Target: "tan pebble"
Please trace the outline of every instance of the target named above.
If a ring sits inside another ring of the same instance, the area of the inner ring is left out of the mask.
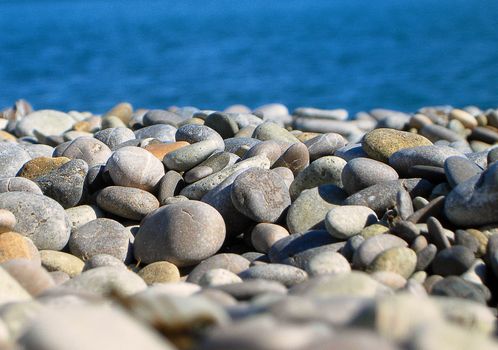
[[[180,279],[180,273],[177,267],[173,264],[166,261],[159,261],[150,264],[141,269],[137,274],[149,285],[156,283],[163,283],[178,282]]]
[[[149,144],[144,148],[151,153],[157,158],[162,161],[165,155],[166,155],[171,152],[181,148],[189,145],[189,143],[185,141],[177,141],[179,142],[167,143],[161,143]]]
[[[70,161],[70,159],[66,157],[57,157],[53,158],[47,157],[40,157],[31,160],[24,164],[19,174],[19,176],[32,180],[36,178],[47,174],[54,170],[59,168],[64,164]]]
[[[0,263],[15,259],[25,259],[32,260],[39,263],[39,255],[38,251],[34,245],[29,239],[18,233],[14,232],[5,232],[0,234]]]

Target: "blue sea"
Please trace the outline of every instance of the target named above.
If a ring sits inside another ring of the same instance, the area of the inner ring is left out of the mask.
[[[323,108],[344,108],[355,111],[381,107],[412,111],[427,105],[447,105],[462,106],[473,104],[485,108],[498,107],[498,0],[297,0],[293,1],[263,0],[240,1],[234,0],[119,1],[103,0],[44,1],[0,0],[0,108],[10,106],[16,99],[25,98],[37,109],[46,108],[88,110],[98,113],[121,101],[130,101],[135,107],[164,108],[172,105],[197,107],[205,109],[223,109],[231,104],[242,103],[253,108],[266,103],[280,102],[292,109],[301,106],[313,106]]]

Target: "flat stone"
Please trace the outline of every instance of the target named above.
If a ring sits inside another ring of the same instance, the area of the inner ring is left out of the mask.
[[[108,254],[124,261],[128,253],[129,243],[129,238],[126,229],[119,222],[105,218],[99,218],[74,229],[69,240],[69,248],[72,254],[84,260],[86,260],[97,254]]]
[[[441,275],[442,277],[453,275],[460,275],[468,270],[472,265],[475,259],[473,252],[465,246],[452,246],[454,247],[447,248],[439,252],[436,256],[432,263],[432,268],[435,274]]]
[[[42,266],[50,272],[59,271],[66,273],[69,277],[73,277],[81,273],[84,266],[84,262],[80,259],[74,255],[63,252],[56,251],[52,250],[41,250],[40,255]]]
[[[105,164],[111,155],[112,152],[109,147],[102,142],[92,137],[80,137],[70,142],[64,150],[61,155],[61,156],[73,159],[79,159],[83,160],[87,163],[90,168],[98,164]]]
[[[64,157],[38,157],[26,162],[20,171],[18,176],[33,180],[41,176],[46,175],[55,170],[59,168],[66,163],[70,161],[70,158]]]
[[[313,162],[296,176],[290,187],[290,194],[292,199],[296,199],[303,190],[326,184],[333,184],[342,187],[341,174],[346,162],[341,158],[333,156],[326,156],[320,158]]]
[[[447,180],[451,187],[454,187],[463,182],[473,177],[482,173],[482,169],[476,164],[472,161],[468,159],[461,157],[450,157],[445,160],[444,167],[445,172]]]
[[[397,173],[393,168],[386,164],[372,159],[359,157],[361,158],[350,159],[343,169],[341,176],[342,183],[344,188],[349,194],[353,194],[361,190],[379,183],[392,180],[397,180],[399,177]]]
[[[448,116],[450,120],[457,120],[462,123],[465,127],[471,129],[478,126],[478,123],[476,118],[471,114],[466,111],[459,109],[453,109],[449,114]]]
[[[34,180],[41,189],[45,195],[57,201],[64,208],[74,207],[82,200],[86,176],[88,172],[88,166],[85,161],[78,159],[74,159],[53,170],[49,173],[38,177]]]
[[[308,276],[304,270],[289,265],[279,264],[272,263],[274,264],[269,264],[253,266],[239,273],[239,278],[240,276],[243,280],[252,279],[262,279],[276,281],[281,283],[288,287],[301,283],[306,280]]]
[[[214,139],[209,139],[204,141],[200,141],[196,143],[185,146],[170,152],[164,156],[163,162],[168,170],[186,171],[191,169],[204,161],[216,151],[223,151],[219,144],[218,140]]]
[[[321,157],[334,155],[335,151],[346,145],[347,141],[344,137],[339,134],[335,133],[325,133],[325,134],[317,136],[305,142],[304,143],[308,149],[310,160],[313,161]]]
[[[206,287],[212,287],[216,286],[242,282],[242,280],[239,276],[228,270],[224,269],[212,269],[203,274],[199,281],[199,285]],[[216,292],[222,292],[217,290],[216,290]],[[209,291],[214,291],[213,289]]]
[[[259,295],[270,293],[275,294],[285,295],[287,291],[286,287],[282,284],[276,281],[255,279],[251,279],[242,282],[216,286],[211,288],[223,291],[238,300],[247,300]]]
[[[71,223],[71,230],[72,230],[80,226],[96,219],[104,216],[103,212],[98,206],[94,205],[82,205],[69,208],[65,210],[65,211]]]
[[[400,175],[409,174],[409,169],[414,166],[421,165],[439,167],[443,167],[447,158],[456,156],[465,158],[464,154],[457,150],[448,146],[436,145],[432,145],[428,146],[423,146],[403,149],[392,154],[389,158],[389,163]]]
[[[107,254],[96,254],[89,258],[84,263],[83,271],[85,271],[101,267],[106,267],[108,266],[122,268],[126,269],[127,268],[124,264],[122,260],[115,257],[115,256]]]
[[[486,304],[486,300],[481,290],[474,284],[470,282],[466,281],[460,277],[456,276],[450,276],[440,280],[434,284],[431,290],[431,295],[446,296],[456,298],[460,298],[474,301],[482,304]]]
[[[15,231],[31,239],[38,249],[45,249],[60,250],[65,246],[68,241],[71,229],[69,220],[62,206],[51,198],[42,195],[34,194],[27,192],[5,192],[0,195],[0,208],[6,209],[10,211],[15,215],[17,223],[14,228]]]
[[[5,232],[0,234],[0,264],[11,260],[22,259],[30,260],[39,263],[40,261],[40,256],[37,249],[34,245],[32,241],[26,237],[18,233],[14,232]]]
[[[215,255],[203,261],[194,268],[189,274],[187,278],[187,282],[195,283],[199,283],[202,276],[207,272],[214,269],[224,269],[229,271],[235,274],[237,274],[248,268],[250,263],[247,259],[239,255],[231,253],[224,253]]]
[[[420,130],[420,134],[424,136],[433,142],[440,140],[446,140],[450,142],[459,141],[463,139],[463,137],[451,130],[444,127],[440,125],[432,124],[427,124]]]
[[[97,204],[103,209],[108,212],[119,216],[125,218],[133,220],[140,220],[148,214],[158,208],[160,204],[154,195],[146,191],[137,188],[118,186],[110,186],[103,189],[97,196]]]
[[[406,279],[410,277],[415,270],[417,262],[417,256],[414,251],[406,247],[395,247],[384,251],[379,254],[368,267],[368,270],[372,272],[383,271],[392,272],[398,274]]]
[[[36,183],[28,179],[21,177],[9,177],[0,179],[0,193],[9,192],[18,192],[16,191],[28,192],[41,195],[43,194],[41,190]]]
[[[155,125],[149,126],[134,131],[135,137],[136,139],[140,139],[153,138],[158,140],[162,142],[175,142],[175,136],[177,129],[171,125],[159,124]],[[181,140],[176,140],[179,141]]]
[[[369,132],[363,137],[362,146],[365,152],[373,159],[386,163],[391,155],[396,152],[403,149],[412,147],[429,145],[433,144],[428,139],[420,135],[415,134],[392,129],[379,128]]]
[[[151,263],[157,261],[168,261],[179,267],[194,265],[216,253],[221,247],[225,238],[225,224],[221,215],[212,207],[205,203],[196,201],[183,201],[162,207],[151,213],[143,220],[135,240],[134,247],[135,257],[145,263]]]
[[[241,159],[236,155],[232,153],[226,152],[219,152],[214,154],[204,161],[198,165],[186,172],[184,177],[187,183],[192,183],[197,181],[221,170],[234,164]]]
[[[139,271],[138,274],[149,286],[155,283],[161,283],[178,282],[180,279],[180,273],[178,269],[175,265],[170,263],[166,261],[157,261],[146,266]]]
[[[386,181],[366,188],[348,197],[344,202],[345,205],[359,205],[368,207],[375,211],[377,215],[382,216],[386,210],[395,207],[396,204],[397,194],[400,190],[407,190],[410,194],[411,197],[422,196],[427,197],[434,186],[426,180],[414,178],[412,179],[405,179]]]
[[[45,135],[61,135],[66,131],[70,130],[76,121],[69,115],[65,113],[53,110],[38,110],[23,117],[16,125],[16,134],[18,137],[27,136],[34,136],[33,130],[36,130]]]
[[[164,124],[171,125],[177,127],[181,122],[185,120],[185,118],[178,114],[167,110],[153,109],[155,110],[150,110],[145,113],[143,117],[143,126],[149,126],[159,124]]]
[[[432,263],[437,254],[437,248],[434,244],[430,244],[428,245],[417,252],[417,260],[416,271],[425,271]]]
[[[325,218],[325,225],[328,232],[334,237],[338,239],[343,239],[345,240],[352,236],[359,234],[363,228],[372,224],[376,223],[378,219],[374,211],[367,207],[361,206],[338,206],[338,207],[331,209],[327,214]]]
[[[163,165],[160,161],[149,152],[141,148],[129,146],[121,148],[114,152],[107,163],[106,168],[114,183],[119,186],[133,187],[148,191],[152,191],[157,185],[162,177],[165,173]]]
[[[180,142],[162,143],[155,143],[149,144],[144,148],[151,153],[157,158],[162,161],[166,155],[183,147],[190,145],[188,142],[182,141],[178,141]]]
[[[200,199],[208,192],[213,189],[231,175],[241,170],[256,167],[265,169],[269,169],[270,163],[267,157],[263,155],[260,155],[244,160],[206,177],[190,185],[181,190],[180,194],[186,196],[187,198],[196,200]]]
[[[407,247],[408,244],[405,241],[398,237],[390,234],[382,234],[366,239],[359,247],[354,254],[353,259],[353,265],[357,268],[362,269],[368,267],[375,259],[378,255],[387,250],[392,248],[399,247]]]
[[[288,189],[281,177],[274,173],[264,169],[255,168],[247,170],[238,176],[234,181],[231,190],[231,198],[233,204],[237,210],[253,220],[257,222],[276,222],[291,203],[291,201]]]
[[[293,143],[299,142],[297,138],[288,131],[275,123],[271,122],[264,122],[256,127],[252,136],[254,138],[258,139],[262,141],[272,140]]]

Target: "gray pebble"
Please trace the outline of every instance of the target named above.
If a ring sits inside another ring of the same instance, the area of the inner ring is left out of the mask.
[[[356,158],[349,161],[348,162],[343,169],[341,176],[342,183],[345,189],[349,194],[353,194],[363,189],[379,183],[391,180],[397,180],[399,176],[393,168],[386,164],[379,161],[367,158]]]
[[[305,142],[304,143],[308,149],[309,153],[310,161],[313,161],[321,157],[334,155],[335,151],[343,147],[347,144],[347,140],[342,136],[336,133],[328,133],[321,135],[317,136]]]
[[[111,150],[115,150],[118,146],[124,142],[136,139],[135,138],[135,135],[132,130],[122,127],[116,128],[108,128],[98,132],[94,134],[94,137],[102,142],[108,146]]]
[[[405,241],[398,237],[390,234],[381,234],[369,238],[364,241],[359,247],[354,254],[353,259],[353,264],[355,267],[360,269],[365,268],[370,265],[379,254],[391,248],[398,247],[407,247],[408,245]]]
[[[325,225],[328,232],[335,238],[346,240],[352,236],[359,234],[363,228],[372,224],[376,223],[378,219],[374,211],[367,207],[361,206],[339,206],[330,210],[325,217]]]
[[[476,175],[482,174],[482,169],[474,162],[468,159],[461,157],[457,157],[453,156],[446,159],[444,164],[444,168],[447,180],[450,186],[454,187]]]
[[[269,264],[253,266],[239,273],[239,278],[240,276],[243,280],[252,279],[262,279],[276,281],[281,283],[288,287],[301,283],[309,277],[305,271],[290,265],[278,264],[272,263],[274,264]]]
[[[24,148],[17,144],[8,142],[2,142],[0,145],[0,178],[4,178],[15,177],[21,169],[25,163],[32,159],[29,154]]]
[[[159,202],[154,195],[146,191],[137,188],[118,186],[110,186],[103,189],[98,195],[96,199],[99,206],[108,212],[119,216],[125,218],[133,220],[140,220],[148,214],[159,207]]]
[[[199,283],[201,277],[208,271],[214,269],[224,269],[236,274],[240,273],[249,267],[250,262],[245,258],[237,254],[228,253],[214,255],[204,260],[193,269],[189,274],[187,278],[187,282],[195,283]]]
[[[177,130],[176,128],[170,125],[160,124],[149,126],[136,130],[134,133],[136,139],[140,139],[153,138],[158,140],[162,142],[175,142],[175,134]]]
[[[107,145],[100,141],[94,138],[90,137],[81,137],[70,142],[61,154],[61,156],[67,157],[73,159],[79,159],[83,160],[87,163],[90,168],[98,164],[105,164],[111,155],[112,152]],[[54,154],[55,157],[55,151]]]
[[[43,193],[36,183],[26,178],[20,177],[10,177],[8,178],[4,178],[0,179],[0,193],[9,192],[14,192],[19,191],[32,193],[42,195]]]

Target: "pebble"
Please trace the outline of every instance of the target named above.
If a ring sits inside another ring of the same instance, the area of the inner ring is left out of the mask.
[[[69,240],[69,248],[72,254],[83,260],[86,260],[97,254],[109,254],[123,261],[127,257],[129,246],[129,238],[126,229],[117,221],[105,218],[98,218],[74,229]]]
[[[41,176],[46,175],[55,170],[59,168],[66,163],[70,161],[70,158],[64,157],[53,157],[55,158],[47,157],[39,157],[30,160],[24,164],[18,175],[19,176],[31,180],[33,180]]]
[[[199,285],[205,287],[211,287],[242,282],[242,279],[237,275],[230,271],[225,269],[218,268],[216,269],[212,269],[203,274],[199,281]],[[219,292],[221,291],[216,291]]]
[[[216,286],[211,288],[223,291],[238,300],[248,300],[253,298],[259,295],[270,294],[285,295],[287,292],[287,288],[282,284],[278,282],[269,280],[254,279],[250,279],[239,283],[234,283]]]
[[[149,126],[159,124],[164,124],[171,125],[176,127],[185,119],[180,115],[171,111],[155,109],[154,110],[150,110],[145,113],[143,117],[143,126]]]
[[[146,266],[139,271],[138,274],[149,286],[155,283],[163,283],[178,282],[180,279],[180,273],[177,267],[173,264],[166,261],[157,261]]]
[[[240,276],[243,280],[252,279],[261,279],[275,281],[279,282],[283,284],[288,287],[301,283],[306,280],[308,276],[306,272],[303,270],[293,266],[282,264],[275,264],[268,264],[253,266],[239,273],[239,278]]]
[[[352,236],[359,234],[366,226],[376,223],[378,219],[374,211],[367,207],[361,206],[340,206],[330,210],[325,217],[325,226],[327,230],[334,238],[346,240]]]
[[[251,219],[257,222],[265,222],[274,223],[282,216],[284,212],[291,203],[291,201],[288,188],[281,177],[273,172],[265,169],[253,168],[245,171],[235,179],[231,188],[231,196],[232,202],[237,210]]]
[[[326,156],[334,155],[335,151],[347,145],[347,140],[339,134],[335,133],[325,133],[325,134],[314,137],[304,142],[307,148],[309,153],[310,161],[313,161],[321,157]]]
[[[355,252],[353,258],[353,266],[359,269],[363,269],[369,266],[375,259],[378,255],[387,250],[392,248],[401,247],[407,247],[408,244],[405,241],[398,237],[390,234],[384,234],[371,237],[362,242]]]
[[[81,206],[76,206],[65,210],[71,224],[71,231],[78,227],[103,216],[103,212],[98,206],[94,205],[79,205]]]
[[[256,127],[253,133],[252,137],[262,141],[271,140],[292,143],[296,143],[300,141],[288,131],[280,126],[273,122],[264,122]]]
[[[476,284],[466,281],[458,276],[449,276],[438,281],[432,286],[431,293],[433,295],[443,296],[466,299],[482,304],[486,304],[486,299],[483,293]]]
[[[85,271],[100,267],[111,266],[113,267],[126,268],[121,259],[119,259],[112,255],[106,254],[97,254],[84,261],[83,271]]]
[[[195,283],[199,283],[202,276],[207,272],[214,269],[223,269],[231,272],[235,274],[238,274],[248,268],[250,263],[247,259],[237,254],[229,253],[224,253],[222,254],[218,254],[204,260],[193,269],[189,274],[187,278],[187,282]]]
[[[14,232],[4,232],[0,234],[0,263],[3,263],[7,261],[19,259],[23,259],[35,261],[40,262],[40,257],[38,251],[36,247],[30,239],[18,233]]]
[[[384,251],[377,255],[376,257],[368,267],[367,270],[372,272],[385,271],[395,273],[407,279],[412,275],[416,268],[417,260],[417,256],[414,251],[406,247],[395,247]]]
[[[160,180],[165,173],[162,163],[149,152],[139,147],[128,146],[119,149],[113,153],[106,165],[106,169],[114,183],[119,186],[133,187],[147,191],[151,191],[155,189]]]
[[[306,265],[305,270],[310,277],[325,275],[345,274],[351,272],[351,267],[349,261],[341,254],[336,252],[330,251],[325,251],[315,255],[308,260]]]
[[[309,153],[305,145],[301,143],[296,143],[288,147],[278,159],[274,162],[273,167],[284,167],[290,169],[295,176],[309,165],[310,160]]]
[[[15,192],[17,191],[28,192],[41,195],[43,194],[41,190],[36,183],[32,181],[22,177],[9,177],[0,179],[0,193],[9,192]]]
[[[109,186],[100,191],[96,199],[98,206],[108,212],[119,216],[125,218],[133,220],[140,220],[148,214],[160,207],[160,203],[155,196],[148,192],[137,188],[118,186]]]
[[[341,175],[346,163],[343,159],[335,156],[326,156],[320,158],[313,162],[296,176],[290,187],[289,191],[292,199],[296,199],[302,191],[325,184],[333,184],[342,187]]]
[[[30,294],[35,297],[55,286],[55,284],[52,278],[46,270],[36,262],[22,259],[24,260],[12,260],[2,263],[2,268],[15,278],[20,285]]]
[[[136,139],[135,138],[135,135],[132,130],[125,127],[116,127],[114,128],[110,128],[104,129],[95,133],[94,136],[96,139],[102,142],[106,145],[112,150],[115,150],[118,146],[124,142]]]
[[[9,211],[4,209],[0,209],[0,233],[8,232],[13,230],[16,224],[16,219],[13,213]]]
[[[70,231],[70,222],[62,206],[52,199],[42,195],[34,194],[27,192],[7,192],[0,194],[0,208],[8,210],[13,213],[16,218],[17,224],[13,227],[15,231],[31,239],[38,249],[43,249],[60,250],[65,246],[69,239]]]
[[[381,129],[376,129],[369,132],[365,135],[362,142],[362,146],[365,152],[373,159],[386,163],[391,155],[400,150],[420,146],[432,145],[432,142],[423,136],[407,132],[391,129],[379,128]]]
[[[153,138],[165,143],[170,142],[175,142],[175,136],[177,129],[171,125],[159,124],[150,126],[144,127],[135,131],[134,132],[136,139],[140,139]],[[179,141],[181,140],[176,140]]]
[[[77,257],[73,255],[68,253],[51,250],[41,250],[40,253],[41,263],[44,268],[50,272],[60,271],[65,273],[71,278],[81,273],[85,264],[82,260]]]
[[[0,306],[10,303],[26,301],[31,299],[31,295],[5,270],[1,265],[0,268],[0,278],[2,282],[0,285]]]
[[[289,232],[282,226],[274,224],[268,223],[258,223],[252,230],[250,235],[252,244],[257,251],[263,253],[267,253],[273,244],[280,239],[289,236]]]
[[[135,257],[144,263],[150,263],[164,260],[172,263],[179,267],[194,265],[216,253],[221,247],[225,238],[225,225],[222,216],[212,207],[205,203],[197,201],[183,201],[162,207],[150,214],[143,220],[135,240],[134,247]]]
[[[185,141],[191,144],[203,141],[211,140],[215,141],[218,146],[220,150],[223,150],[225,143],[223,139],[216,131],[209,127],[204,125],[188,124],[180,127],[177,131],[175,135],[176,141]]]
[[[44,135],[61,135],[66,131],[70,130],[76,121],[69,115],[65,113],[53,110],[39,110],[28,114],[19,121],[16,126],[16,134],[18,137],[27,136],[34,136],[33,130],[35,130]]]
[[[31,157],[27,151],[26,151],[20,146],[14,143],[4,143],[0,143],[0,178],[7,178],[16,176],[17,174],[22,168],[25,163],[31,160]]]
[[[86,162],[90,168],[98,164],[105,164],[109,158],[111,156],[112,152],[109,147],[100,141],[94,138],[90,137],[81,137],[74,140],[67,144],[67,145],[60,155],[61,156],[73,159],[80,159]]]
[[[186,183],[192,183],[197,181],[221,170],[236,163],[240,158],[236,155],[232,153],[226,152],[219,152],[214,154],[204,161],[198,165],[186,172],[184,176]]]
[[[451,130],[444,127],[440,125],[432,124],[427,124],[420,130],[420,134],[424,136],[433,142],[437,142],[439,140],[445,140],[450,142],[461,141],[463,137]]]
[[[45,195],[57,201],[64,209],[76,206],[82,199],[84,192],[85,179],[89,169],[87,164],[85,161],[78,159],[74,159],[69,161],[58,168],[45,175],[36,178],[34,181],[41,189],[44,194]]]
[[[353,194],[361,190],[379,183],[392,180],[397,180],[399,177],[397,173],[393,168],[386,164],[372,159],[362,157],[349,160],[343,169],[341,176],[342,183],[344,188],[349,194]]]
[[[460,275],[468,270],[472,265],[474,263],[475,257],[471,250],[464,246],[458,245],[441,250],[436,256],[432,263],[432,268],[435,274],[443,276]]]
[[[239,127],[235,120],[231,116],[231,115],[226,113],[220,112],[216,112],[208,115],[206,119],[204,125],[209,127],[216,131],[224,139],[234,137],[237,132],[239,131]]]

